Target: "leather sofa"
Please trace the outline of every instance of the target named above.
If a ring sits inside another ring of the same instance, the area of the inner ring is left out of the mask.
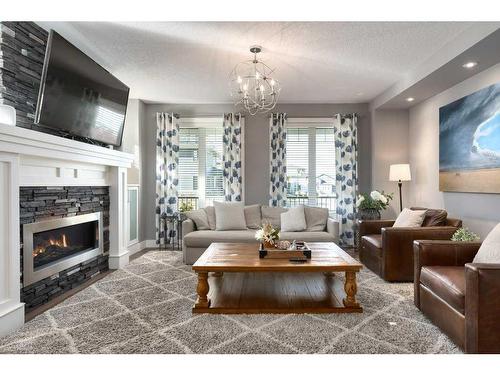
[[[397,282],[413,281],[414,277],[413,241],[422,239],[449,240],[455,231],[462,226],[461,220],[443,217],[440,223],[434,222],[431,216],[447,212],[443,210],[429,210],[429,216],[425,219],[422,227],[392,227],[394,220],[358,220],[360,242],[358,250],[361,262],[367,267],[386,281]]]
[[[471,263],[481,244],[475,242],[433,241],[415,241],[414,246],[415,263],[414,268],[414,303],[431,321],[449,336],[454,343],[468,353],[500,353],[500,264],[489,264]]]

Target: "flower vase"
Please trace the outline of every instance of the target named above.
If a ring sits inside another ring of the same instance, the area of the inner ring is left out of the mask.
[[[373,209],[360,209],[358,213],[358,218],[364,220],[379,220],[381,219],[381,215],[379,210]]]
[[[274,244],[268,241],[264,241],[262,242],[263,244],[263,248],[266,249],[273,249],[275,248]]]

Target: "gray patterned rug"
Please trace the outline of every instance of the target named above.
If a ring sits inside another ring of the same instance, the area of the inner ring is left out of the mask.
[[[188,266],[183,265],[180,252],[150,250],[131,262],[125,269],[116,271],[24,325],[19,331],[0,339],[0,353],[253,353],[460,353],[459,349],[413,306],[413,287],[411,283],[394,284],[386,283],[368,270],[363,270],[359,276],[358,298],[364,308],[363,314],[214,315],[210,314],[192,315],[191,309],[195,299],[196,277]]]

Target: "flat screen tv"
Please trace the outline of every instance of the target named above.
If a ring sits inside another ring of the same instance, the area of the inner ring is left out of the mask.
[[[94,140],[105,144],[117,146],[121,145],[124,123],[129,92],[129,88],[106,70],[52,29],[49,34],[37,106],[35,123],[45,127],[61,131],[61,133]]]

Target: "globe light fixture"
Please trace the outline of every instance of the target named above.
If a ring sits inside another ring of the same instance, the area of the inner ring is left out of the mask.
[[[254,54],[253,59],[241,62],[235,66],[230,75],[230,84],[231,94],[235,101],[235,106],[241,106],[251,115],[268,112],[276,106],[281,88],[277,80],[272,77],[274,70],[262,61],[258,60],[257,56],[262,50],[261,46],[255,45],[250,47],[250,52]]]

